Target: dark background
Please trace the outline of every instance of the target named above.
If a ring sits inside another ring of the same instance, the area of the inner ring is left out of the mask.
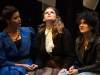
[[[0,0],[0,14],[2,10],[6,5],[11,5],[17,7],[20,13],[22,22],[22,26],[32,26],[35,30],[37,33],[37,25],[41,24],[42,22],[42,11],[43,13],[42,8],[42,3],[36,0]],[[78,13],[85,9],[85,8],[82,4],[83,0],[56,0],[56,7],[59,12],[60,18],[61,16],[63,23],[64,21],[65,26],[69,31],[71,34],[73,42],[74,44],[76,37],[77,39],[78,34],[77,36],[78,26],[75,21],[76,19],[76,17],[77,13]],[[4,31],[2,30],[6,27],[5,26],[0,20],[0,31]],[[97,11],[100,15],[100,0],[97,6],[95,11]]]

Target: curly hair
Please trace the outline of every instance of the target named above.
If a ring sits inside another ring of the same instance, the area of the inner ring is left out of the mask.
[[[76,21],[79,25],[82,19],[84,19],[86,24],[88,24],[88,25],[93,27],[92,32],[94,34],[98,36],[99,34],[99,20],[100,20],[98,16],[99,16],[97,12],[92,10],[84,10],[82,13],[78,14],[77,13],[77,17]]]
[[[52,28],[52,33],[54,38],[58,33],[62,33],[62,28],[64,27],[64,23],[62,22],[60,17],[58,16],[58,12],[55,8],[51,7],[49,7],[47,8],[46,9],[44,12],[47,10],[48,8],[49,10],[49,8],[54,10],[56,14],[57,17],[54,24]],[[42,33],[44,30],[45,32],[46,27],[46,24],[44,23],[40,24],[42,25],[38,25],[38,29],[39,31],[37,32]],[[43,17],[44,15],[44,14],[43,12]]]

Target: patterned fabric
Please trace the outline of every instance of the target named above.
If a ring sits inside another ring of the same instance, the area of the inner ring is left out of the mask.
[[[58,73],[60,69],[54,69],[47,67],[43,67],[45,68],[35,70],[35,71],[28,72],[29,75],[58,75]]]
[[[96,73],[90,72],[83,72],[76,75],[100,75],[100,73]],[[61,73],[57,74],[59,75],[69,75],[65,72]]]

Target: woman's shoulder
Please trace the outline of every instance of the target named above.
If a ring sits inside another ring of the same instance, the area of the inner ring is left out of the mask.
[[[64,34],[69,34],[70,36],[70,33],[67,28],[63,28],[62,30]]]
[[[4,37],[4,32],[0,32],[0,38]]]
[[[99,43],[100,45],[100,38],[99,36],[96,40],[97,45]]]
[[[68,33],[68,29],[64,27],[64,28],[61,29],[65,32],[66,30]]]
[[[83,35],[81,35],[76,38],[76,43],[81,43],[85,40],[84,39]]]
[[[24,30],[34,30],[33,27],[19,27],[19,29]]]
[[[32,28],[34,27],[19,27],[20,30],[26,32],[34,32],[36,31]]]

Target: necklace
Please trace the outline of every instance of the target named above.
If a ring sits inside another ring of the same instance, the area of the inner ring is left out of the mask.
[[[12,38],[13,41],[17,41],[20,35],[20,30],[18,28],[17,33],[17,34],[16,38]],[[8,30],[6,28],[7,33],[9,34]]]
[[[18,28],[17,37],[16,38],[12,38],[13,41],[17,41],[19,37],[20,33],[20,30]]]
[[[87,48],[87,46],[85,46],[85,51]]]
[[[84,44],[85,49],[87,49],[89,41],[90,40],[86,40],[85,39]]]

